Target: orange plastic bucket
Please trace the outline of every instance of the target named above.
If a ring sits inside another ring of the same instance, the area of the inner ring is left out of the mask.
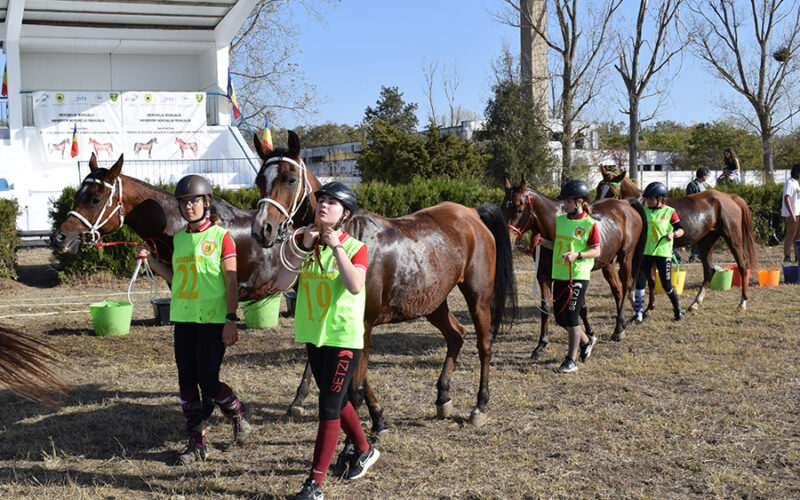
[[[764,287],[769,286],[778,286],[780,279],[780,270],[776,269],[771,269],[767,270],[762,270],[758,271],[759,285]]]

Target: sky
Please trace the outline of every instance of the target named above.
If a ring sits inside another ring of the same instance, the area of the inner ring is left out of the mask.
[[[296,62],[326,102],[319,106],[319,112],[304,118],[288,118],[284,126],[333,122],[354,125],[362,119],[367,106],[375,106],[382,86],[397,86],[406,102],[419,103],[418,116],[421,124],[425,124],[428,110],[422,66],[424,61],[438,60],[445,67],[456,67],[462,81],[456,93],[456,103],[482,117],[486,103],[491,94],[492,62],[498,60],[505,42],[514,55],[519,54],[519,30],[495,21],[492,14],[500,12],[501,0],[408,0],[399,3],[374,0],[344,0],[321,10],[326,14],[324,24],[314,20],[300,22],[301,30],[297,43]],[[725,85],[705,72],[697,63],[685,58],[677,77],[669,88],[669,97],[657,119],[675,121],[687,124],[713,121],[723,117],[723,112],[713,104]],[[591,118],[597,120],[627,121],[627,116],[618,111],[619,105],[608,102],[599,106]],[[438,81],[435,103],[439,114],[445,113],[447,104]],[[624,1],[622,15],[633,20],[638,2]],[[305,15],[300,8],[296,10],[295,21]],[[621,81],[616,73],[612,78]]]
[[[375,106],[382,86],[397,86],[406,102],[417,102],[420,126],[426,123],[428,108],[422,64],[438,60],[440,67],[455,68],[462,79],[456,93],[456,103],[481,118],[491,93],[492,63],[498,59],[505,43],[516,56],[519,52],[519,30],[495,21],[493,15],[501,10],[501,0],[407,0],[399,3],[380,0],[343,0],[316,4],[325,17],[323,22],[313,19],[295,3],[292,19],[299,31],[295,60],[310,83],[314,84],[323,103],[318,106],[318,112],[303,117],[285,116],[271,122],[284,128],[329,122],[354,125],[362,120],[366,106]],[[687,57],[669,88],[669,97],[656,119],[690,124],[713,121],[724,117],[723,111],[715,105],[721,92],[730,93],[725,84],[706,73],[697,62]],[[607,100],[599,104],[588,118],[597,121],[627,122],[627,117],[618,111],[619,105]],[[438,115],[447,112],[447,106],[440,79],[435,82],[435,103]],[[634,18],[636,2],[628,0],[623,3],[621,14],[629,20]],[[0,65],[4,64],[5,56],[0,53]],[[615,74],[612,81],[619,82],[619,76]]]

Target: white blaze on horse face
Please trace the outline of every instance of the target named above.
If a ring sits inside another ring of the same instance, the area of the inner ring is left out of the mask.
[[[271,195],[272,185],[277,176],[278,165],[274,164],[266,169],[263,174],[265,181],[266,188],[264,197],[267,198]],[[269,203],[261,203],[257,215],[257,220],[261,226],[266,222],[268,215],[268,211]]]

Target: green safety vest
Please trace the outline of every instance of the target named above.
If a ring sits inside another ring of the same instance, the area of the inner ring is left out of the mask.
[[[594,263],[594,258],[583,258],[570,263],[566,261],[562,262],[562,254],[569,252],[584,252],[591,249],[588,243],[588,238],[591,229],[597,222],[589,216],[578,219],[569,219],[566,213],[556,217],[554,248],[553,246],[552,278],[560,280],[570,280],[570,265],[572,269],[572,280],[589,280]]]
[[[319,263],[313,253],[303,264],[303,269],[300,273],[295,315],[295,342],[311,343],[318,347],[323,346],[363,349],[364,325],[364,316],[366,300],[365,286],[356,296],[349,292],[340,278],[338,263],[331,247],[320,248]],[[349,260],[365,244],[350,236],[342,244]]]
[[[195,233],[181,231],[173,237],[174,252],[172,258],[173,279],[171,287],[172,295],[170,307],[170,320],[174,322],[224,323],[227,311],[226,286],[221,259],[221,254],[223,237],[228,231],[217,225],[213,225],[204,231]]]
[[[648,255],[662,257],[672,257],[673,241],[662,237],[673,230],[671,221],[674,211],[673,207],[665,206],[661,208],[651,209],[646,205],[644,209],[648,222],[648,232],[646,245],[643,254]]]

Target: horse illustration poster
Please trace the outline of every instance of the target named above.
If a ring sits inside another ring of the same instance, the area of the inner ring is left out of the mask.
[[[122,152],[132,159],[173,159],[202,157],[211,141],[207,134],[205,93],[181,92],[76,92],[41,91],[33,93],[33,109],[34,121],[45,146],[46,158],[51,161],[71,161],[70,155],[64,155],[65,140],[70,141],[73,127],[77,126],[80,148],[79,160],[87,160],[93,152],[102,160],[117,158]]]

